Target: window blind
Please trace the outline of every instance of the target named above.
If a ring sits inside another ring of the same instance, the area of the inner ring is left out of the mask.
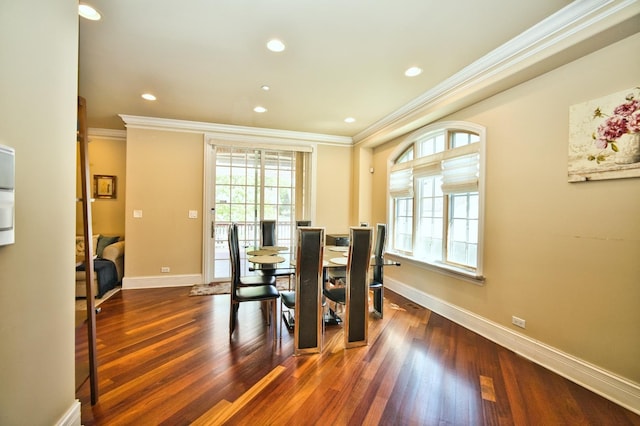
[[[474,192],[478,191],[479,168],[479,153],[467,155],[442,160],[442,192],[446,194],[469,192]]]
[[[390,193],[392,197],[397,198],[409,198],[413,197],[413,172],[412,168],[404,169],[390,172],[389,189]]]

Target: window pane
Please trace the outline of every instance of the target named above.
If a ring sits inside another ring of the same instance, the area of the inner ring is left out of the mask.
[[[231,202],[236,203],[244,204],[245,202],[245,187],[243,186],[232,186],[231,189]]]
[[[219,202],[216,206],[215,215],[216,221],[227,222],[231,221],[230,220],[230,208],[228,204],[219,204]]]
[[[245,218],[245,206],[243,205],[237,204],[233,204],[231,207],[231,221],[235,222],[239,222],[244,220]]]
[[[416,246],[414,251],[414,255],[422,259],[433,261],[442,259],[442,247],[443,199],[442,195],[437,189],[440,185],[440,176],[430,176],[417,179],[418,187],[420,188],[419,209],[421,213],[418,226],[418,232],[416,236]]]
[[[469,218],[476,219],[478,219],[479,215],[479,198],[478,193],[470,193],[469,196]]]
[[[258,183],[259,183],[259,174],[258,169],[254,168],[248,168],[247,171],[246,175],[246,179],[247,185],[254,186]]]
[[[451,262],[471,267],[476,267],[477,260],[478,226],[478,193],[461,193],[449,195],[451,212],[450,210],[451,225],[449,231],[447,260]]]
[[[454,219],[452,222],[450,234],[452,241],[463,242],[467,242],[467,220],[461,219]]]
[[[264,208],[264,220],[277,220],[276,213],[277,213],[276,206],[274,205],[265,205]]]
[[[238,168],[234,167],[232,170],[232,180],[233,184],[238,185],[246,185],[246,169],[244,168]]]
[[[278,221],[281,222],[290,223],[291,221],[291,205],[280,205],[278,209]]]
[[[452,147],[455,148],[469,144],[469,134],[467,133],[457,132],[452,134]]]
[[[291,187],[292,185],[292,174],[290,170],[280,170],[279,173],[279,186],[283,187],[283,186],[287,187]]]
[[[264,190],[265,203],[268,204],[277,204],[278,200],[278,189],[275,187],[265,187]]]
[[[445,137],[444,133],[439,133],[435,134],[431,134],[422,139],[418,141],[419,156],[420,158],[444,151],[445,149]]]
[[[398,158],[395,163],[402,163],[413,160],[413,146],[411,146],[405,150]]]
[[[467,248],[468,251],[467,256],[467,260],[466,264],[471,267],[477,267],[477,244],[469,244]]]
[[[441,193],[434,200],[434,216],[441,217],[443,217],[443,211],[444,213],[443,207],[443,203],[444,199]]]
[[[265,186],[277,186],[278,184],[278,172],[275,170],[266,170],[264,171],[265,179],[265,183],[264,181]]]
[[[282,187],[278,189],[279,195],[279,204],[283,204],[290,205],[292,200],[292,196],[291,198],[292,193],[291,188],[284,188]]]
[[[467,262],[466,244],[458,242],[453,242],[455,243],[450,244],[450,248],[448,258],[449,261],[460,264],[466,264]]]
[[[451,214],[453,218],[467,218],[467,195],[465,194],[459,195],[461,194],[452,195],[452,214]]]
[[[216,166],[216,172],[215,170],[216,178],[216,184],[230,184],[230,167]]]
[[[217,204],[222,203],[226,203],[230,201],[230,193],[231,189],[230,186],[217,186],[216,191],[216,202]]]
[[[412,213],[413,209],[413,199],[395,199],[396,210],[394,232],[394,248],[403,251],[410,251],[412,247],[413,217]]]
[[[246,202],[248,204],[255,204],[257,200],[256,199],[256,188],[251,186],[249,186],[245,188],[245,192]]]
[[[478,241],[478,221],[476,220],[469,220],[468,225],[468,241],[471,243],[477,243]]]
[[[245,210],[245,220],[247,223],[251,223],[255,221],[256,219],[256,213],[255,208],[254,208],[251,206],[247,206],[247,208]]]

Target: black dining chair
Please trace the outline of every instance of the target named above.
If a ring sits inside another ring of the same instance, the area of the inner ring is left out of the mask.
[[[273,338],[276,339],[276,324],[271,320],[272,314],[277,309],[275,302],[279,297],[279,293],[275,285],[276,279],[272,276],[264,276],[260,275],[252,276],[241,276],[237,224],[234,223],[229,226],[228,237],[231,266],[230,314],[229,329],[229,336],[231,337],[236,327],[239,304],[243,302],[252,301],[266,302],[266,317],[268,326],[273,324]]]
[[[276,229],[277,225],[275,220],[261,220],[260,223],[260,247],[264,247],[277,246]]]
[[[294,333],[294,355],[320,352],[322,348],[322,310],[323,266],[324,242],[324,228],[317,228],[305,227],[297,231],[297,242],[295,284],[295,291],[281,291],[281,323],[280,332],[281,336],[284,323],[288,324]],[[282,306],[286,307],[288,311],[283,310]],[[290,317],[293,310],[294,316]]]
[[[260,221],[260,247],[268,247],[277,246],[277,242],[276,231],[277,225],[276,221],[268,220]],[[260,268],[256,270],[259,275],[278,277],[287,277],[289,281],[289,290],[291,290],[291,278],[294,273],[294,269],[291,267],[279,267],[275,264],[268,265],[264,265]]]
[[[383,300],[384,296],[383,275],[384,251],[386,239],[386,224],[378,224],[377,225],[376,239],[375,242],[374,253],[373,276],[368,287],[373,291],[373,312],[383,319]]]
[[[344,336],[346,348],[364,345],[368,344],[368,302],[369,290],[368,275],[371,258],[372,232],[371,228],[353,227],[350,230],[350,240],[346,272],[346,285],[342,287],[325,287],[323,291],[324,296],[331,301],[345,306],[344,317]]]
[[[296,222],[296,228],[303,227],[307,227],[311,226],[311,220],[299,220],[297,221]]]

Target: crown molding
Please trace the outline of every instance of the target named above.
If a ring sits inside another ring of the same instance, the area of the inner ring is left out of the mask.
[[[124,130],[107,129],[99,128],[88,128],[88,135],[89,139],[93,138],[100,139],[106,139],[115,140],[126,141],[126,131]]]
[[[635,16],[640,14],[640,0],[577,0],[471,64],[397,110],[378,121],[353,137],[354,143],[366,147],[373,147],[434,121],[483,99],[571,61],[571,55],[567,55],[564,63],[555,62],[545,67],[535,68],[534,75],[522,71],[530,69],[548,59]],[[602,47],[598,45],[593,50]]]
[[[351,137],[340,136],[264,128],[211,123],[159,118],[127,115],[121,114],[119,115],[124,122],[127,129],[132,128],[171,131],[210,134],[214,134],[219,137],[226,135],[230,139],[237,136],[262,137],[272,140],[276,140],[294,142],[298,141],[303,142],[314,142],[323,144],[344,145],[352,146],[353,141]]]

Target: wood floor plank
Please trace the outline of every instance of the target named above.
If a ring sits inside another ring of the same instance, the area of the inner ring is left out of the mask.
[[[345,350],[342,326],[326,327],[324,334],[324,349],[322,354],[293,357],[293,335],[286,329],[275,343],[271,336],[273,329],[265,324],[259,304],[243,303],[239,311],[237,330],[230,339],[228,331],[229,295],[188,297],[188,287],[138,290],[124,290],[102,304],[102,311],[97,317],[98,359],[101,395],[98,404],[91,406],[88,382],[79,388],[77,395],[82,404],[82,425],[142,425],[293,424],[522,425],[535,424],[640,425],[639,416],[511,352],[452,322],[389,291],[385,291],[385,318],[370,317],[369,346]],[[78,350],[86,350],[87,345],[77,341]]]
[[[243,408],[259,395],[261,391],[280,375],[285,369],[284,367],[278,366],[261,379],[261,380],[249,389],[239,398],[234,401],[229,405],[225,405],[223,409],[219,411],[211,411],[206,413],[197,420],[196,423],[203,422],[202,424],[222,424],[236,413]]]

